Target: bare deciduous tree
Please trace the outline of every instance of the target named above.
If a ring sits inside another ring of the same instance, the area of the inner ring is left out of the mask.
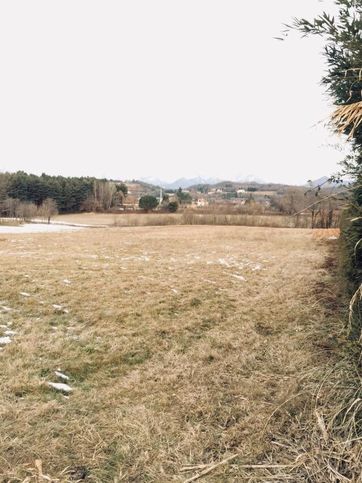
[[[43,201],[43,202],[39,209],[41,216],[42,216],[47,219],[48,224],[50,223],[51,217],[57,214],[58,214],[58,210],[56,201],[52,198],[48,198]]]

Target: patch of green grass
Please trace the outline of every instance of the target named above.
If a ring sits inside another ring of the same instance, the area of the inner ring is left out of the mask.
[[[124,363],[131,366],[142,364],[146,362],[151,356],[151,351],[150,353],[149,349],[145,348],[146,349],[142,349],[131,351],[130,351],[122,355],[120,359],[122,363]]]

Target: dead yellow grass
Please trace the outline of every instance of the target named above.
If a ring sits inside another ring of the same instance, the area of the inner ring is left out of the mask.
[[[4,482],[43,481],[41,474],[48,475],[52,481],[135,482],[186,481],[218,462],[231,457],[228,464],[217,466],[204,476],[207,482],[247,481],[251,474],[259,481],[275,479],[282,467],[272,468],[274,464],[290,466],[295,458],[287,446],[271,458],[277,434],[287,438],[290,418],[301,413],[320,381],[320,373],[334,365],[339,356],[340,321],[337,309],[328,314],[314,285],[327,277],[327,269],[322,266],[328,247],[312,238],[312,231],[300,230],[194,226],[190,227],[165,227],[111,228],[85,230],[73,233],[1,236],[0,323],[17,333],[0,354],[0,477]],[[57,380],[53,372],[58,369],[69,375],[73,393],[67,398],[48,387],[47,382]],[[328,351],[320,340],[325,331],[334,335]],[[291,481],[304,481],[290,471]]]
[[[106,213],[78,213],[76,214],[65,214],[54,216],[54,221],[69,223],[92,225],[97,225],[112,226],[116,225],[121,226],[126,226],[130,225],[135,226],[140,226],[152,223],[152,219],[159,224],[181,224],[182,213],[171,214],[151,213],[152,214],[134,213],[124,213],[120,214]]]
[[[181,213],[177,213],[171,214],[163,213],[157,212],[147,214],[141,213],[125,213],[121,214],[101,213],[85,213],[58,215],[53,221],[71,224],[83,224],[93,226],[115,226],[119,227],[150,226],[189,225],[252,226],[286,228],[309,228],[311,224],[311,220],[309,216],[299,216],[299,217],[283,215],[243,214],[200,213],[188,211]]]
[[[21,221],[16,219],[10,218],[0,218],[0,226],[17,226],[21,224]]]
[[[313,237],[317,240],[330,240],[334,238],[339,238],[340,234],[340,229],[336,228],[331,228],[329,229],[314,229],[312,233]]]

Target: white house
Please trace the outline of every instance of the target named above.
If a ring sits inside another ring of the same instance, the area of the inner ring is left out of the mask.
[[[209,205],[209,203],[206,199],[202,198],[198,198],[195,203],[197,207],[205,207]]]

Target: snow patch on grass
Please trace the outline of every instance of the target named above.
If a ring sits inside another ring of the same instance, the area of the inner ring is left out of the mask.
[[[0,337],[0,345],[7,345],[11,343],[12,341],[10,337],[8,336],[3,336],[5,337]]]
[[[68,393],[72,392],[74,390],[69,385],[64,383],[60,383],[48,382],[48,386],[58,391]]]

